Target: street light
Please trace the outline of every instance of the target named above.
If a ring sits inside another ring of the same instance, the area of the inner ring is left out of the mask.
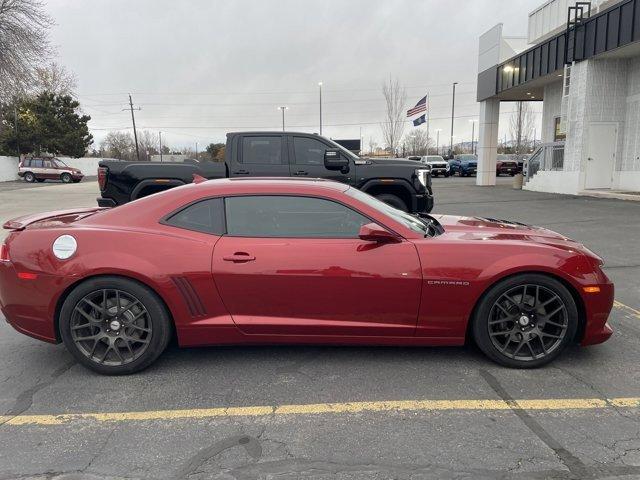
[[[442,130],[443,129],[436,129],[437,136],[437,140],[436,153],[438,155],[440,154],[439,147],[439,135]]]
[[[471,153],[474,154],[475,154],[474,142],[475,134],[475,124],[476,120],[475,119],[471,119],[468,121],[472,123],[472,130],[471,149]]]
[[[322,135],[322,87],[323,83],[321,80],[319,83],[318,81],[319,91],[319,134]]]
[[[285,110],[289,109],[288,108],[287,106],[281,106],[277,108],[282,111],[282,130],[285,131]]]
[[[454,123],[455,101],[455,96],[456,86],[458,82],[453,82],[452,87],[453,87],[452,100],[452,105],[451,124],[451,128],[450,149],[450,154],[453,155],[453,145],[454,127]]]

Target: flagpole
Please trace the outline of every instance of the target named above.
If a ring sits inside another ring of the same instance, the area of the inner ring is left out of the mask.
[[[427,134],[427,151],[426,153],[428,156],[429,152],[430,130],[430,119],[429,98],[429,94],[427,91],[426,98],[426,106]]]

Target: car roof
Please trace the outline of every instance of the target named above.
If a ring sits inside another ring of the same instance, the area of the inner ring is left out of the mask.
[[[254,177],[248,178],[237,177],[229,178],[208,180],[197,184],[190,184],[182,188],[189,187],[200,195],[240,194],[245,193],[301,193],[344,192],[350,188],[347,184],[320,178],[303,178],[277,177]]]

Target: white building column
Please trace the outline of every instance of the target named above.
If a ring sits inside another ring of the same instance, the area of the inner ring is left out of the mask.
[[[496,168],[497,154],[500,102],[498,99],[488,99],[480,102],[479,135],[477,149],[478,155],[478,159],[476,185],[481,186],[492,186],[496,184]]]

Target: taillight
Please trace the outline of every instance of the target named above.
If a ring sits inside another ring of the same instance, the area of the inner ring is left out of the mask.
[[[107,167],[99,167],[98,170],[98,184],[101,191],[105,189],[106,185],[107,175],[108,170]]]
[[[0,262],[8,262],[10,261],[9,254],[8,246],[6,244],[2,243],[1,245],[0,243]]]

